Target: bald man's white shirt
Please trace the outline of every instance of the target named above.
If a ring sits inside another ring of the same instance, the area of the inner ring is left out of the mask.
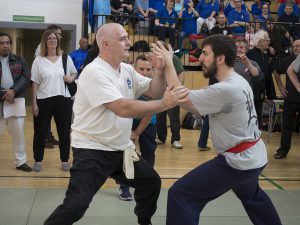
[[[130,64],[120,63],[120,71],[116,71],[105,61],[98,57],[82,71],[78,83],[78,88],[73,108],[74,114],[74,122],[72,126],[71,143],[72,147],[90,149],[112,151],[123,151],[133,145],[130,139],[132,124],[132,118],[122,118],[104,106],[104,104],[123,98],[128,99],[136,99],[142,95],[150,86],[151,79],[145,77],[137,73]]]

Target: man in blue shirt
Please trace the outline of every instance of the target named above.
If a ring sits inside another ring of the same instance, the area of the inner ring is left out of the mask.
[[[76,68],[78,72],[79,75],[82,69],[83,69],[82,67],[88,52],[88,40],[85,38],[81,38],[79,42],[79,46],[81,46],[76,50],[75,50],[70,53],[70,57],[71,57]]]
[[[230,12],[228,16],[228,23],[231,28],[232,26],[232,29],[233,35],[238,36],[244,36],[244,35],[246,31],[246,27],[248,26],[248,22],[250,22],[250,18],[249,13],[241,8],[242,2],[241,0],[234,0],[234,3],[235,9]]]

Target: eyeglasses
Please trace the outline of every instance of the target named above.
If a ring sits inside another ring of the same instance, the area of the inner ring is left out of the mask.
[[[5,41],[7,42],[0,42],[0,45],[10,45],[10,41]]]
[[[48,37],[47,40],[57,40],[57,38],[55,37]]]

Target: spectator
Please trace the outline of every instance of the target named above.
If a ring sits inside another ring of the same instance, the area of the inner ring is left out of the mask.
[[[226,4],[225,6],[224,13],[227,18],[228,18],[229,13],[233,10],[235,9],[235,7],[234,0],[229,0]],[[245,1],[242,1],[242,5],[241,6],[242,10],[247,11],[247,8],[244,2]]]
[[[94,60],[99,54],[99,48],[96,41],[96,38],[95,38],[92,45],[88,51],[88,53],[83,65],[83,68]]]
[[[155,152],[157,145],[155,140],[156,136],[156,115],[149,115],[141,119],[137,118],[133,119],[133,123],[132,128],[131,135],[130,139],[135,142],[138,142],[140,153],[141,151],[141,157],[147,161],[154,168],[155,160]],[[145,55],[139,55],[136,59],[134,65],[135,70],[142,75],[149,78],[153,78],[153,68],[150,62]],[[119,190],[119,195],[120,199],[125,200],[132,200],[132,196],[129,190],[129,186],[125,184],[121,184]],[[150,99],[146,96],[141,96],[138,100],[146,101]]]
[[[215,15],[219,12],[219,0],[200,0],[196,7],[197,12],[199,13],[199,17],[197,20],[197,33],[200,33],[202,25],[205,24],[206,24],[209,31],[213,28],[216,22],[215,17],[214,19]]]
[[[111,8],[111,12],[114,17],[113,18],[114,22],[118,23],[124,26],[124,25],[128,25],[129,17],[127,17],[133,13],[133,6],[134,0],[110,0]]]
[[[184,2],[187,0],[175,0],[175,4],[174,7],[175,11],[179,14],[179,12],[183,9],[184,5]]]
[[[248,26],[248,22],[250,21],[250,17],[248,12],[247,11],[242,9],[241,4],[242,6],[242,1],[240,0],[234,0],[235,9],[230,12],[227,18],[228,18],[228,23],[231,28],[232,26],[232,29],[233,35],[238,36],[244,36],[244,35],[246,31],[246,27]]]
[[[292,14],[295,16],[299,16],[299,7],[298,9],[299,1],[297,5],[294,0],[286,0],[285,2],[279,5],[278,11],[278,15],[279,17],[285,13],[285,11],[286,5],[290,5],[291,9],[288,9],[291,13]]]
[[[215,27],[214,26],[210,32],[211,36],[213,34],[218,34],[229,35],[227,36],[232,37],[232,31],[231,27],[227,26],[227,19],[224,13],[223,12],[219,12],[217,21],[218,21],[217,25]]]
[[[188,1],[190,2],[185,2],[179,14],[179,18],[182,18],[181,23],[181,30],[178,42],[178,47],[181,51],[182,49],[182,44],[183,40],[191,35],[196,35],[197,33],[197,27],[196,20],[199,15],[197,11],[194,8],[193,1],[191,0]],[[194,39],[190,39],[191,45],[192,45],[192,49],[196,49],[197,47],[197,41]]]
[[[257,114],[258,123],[261,130],[262,128],[262,105],[265,98],[265,93],[269,102],[276,98],[276,96],[271,70],[269,65],[270,57],[269,58],[270,52],[269,48],[270,40],[267,31],[260,30],[255,33],[254,40],[254,44],[255,44],[254,48],[249,50],[246,54],[248,58],[256,62],[259,66],[263,74],[263,79],[254,80],[253,85],[254,103]]]
[[[269,4],[265,3],[263,3],[262,6],[261,11],[263,12],[259,15],[258,15],[256,19],[260,22],[262,23],[262,28],[267,31],[267,21],[273,20],[272,16],[270,15]]]
[[[254,20],[256,20],[258,16],[262,14],[262,6],[264,2],[260,0],[254,0],[254,2],[251,6],[251,12]]]
[[[300,38],[300,27],[299,25],[295,25],[295,23],[299,23],[299,17],[294,14],[293,11],[292,5],[290,3],[286,3],[284,9],[284,13],[278,17],[278,22],[282,22],[286,23],[284,24],[283,25],[292,36],[294,40],[295,39]]]
[[[88,51],[88,40],[84,37],[80,39],[79,43],[79,47],[78,49],[71,52],[70,55],[71,59],[72,59],[76,69],[78,72],[78,74],[80,74],[83,68],[83,64],[87,55]]]
[[[156,142],[159,144],[165,144],[167,136],[167,125],[166,116],[168,115],[170,120],[171,136],[171,145],[176,149],[181,149],[184,147],[183,146],[180,142],[180,108],[179,106],[175,106],[175,107],[163,112],[157,114],[157,137]],[[178,78],[182,85],[184,82],[184,69],[182,64],[179,58],[175,55],[173,57],[173,62]]]
[[[143,20],[148,19],[151,14],[153,14],[157,13],[157,11],[149,7],[149,0],[136,0],[135,3],[135,9],[137,16],[139,20]]]
[[[42,163],[44,155],[45,140],[47,134],[47,130],[51,121],[52,116],[54,116],[55,121],[59,138],[59,144],[61,165],[62,171],[69,171],[70,167],[68,163],[70,147],[70,134],[72,110],[72,103],[71,96],[65,82],[70,83],[76,79],[77,75],[77,71],[71,58],[67,55],[67,62],[66,75],[63,68],[62,57],[60,50],[60,39],[56,32],[52,30],[46,30],[43,34],[41,42],[41,52],[39,56],[34,59],[31,72],[32,74],[31,80],[33,81],[32,86],[32,111],[34,118],[34,130],[33,149],[35,162],[33,167],[33,171],[40,172],[42,168]]]
[[[291,147],[291,143],[294,120],[297,112],[300,116],[300,93],[293,84],[289,76],[286,76],[286,85],[284,86],[280,78],[280,74],[287,74],[288,68],[296,58],[296,57],[300,55],[300,40],[295,40],[293,44],[293,55],[288,56],[281,61],[279,65],[275,68],[274,75],[275,80],[277,85],[284,100],[282,120],[281,129],[281,135],[280,146],[274,156],[275,159],[282,159],[286,157]],[[297,73],[298,80],[300,80],[299,72]]]
[[[28,166],[26,162],[27,160],[25,147],[24,130],[24,118],[26,110],[25,107],[25,92],[29,85],[30,81],[30,72],[25,61],[11,52],[12,40],[8,34],[0,32],[0,135],[4,130],[6,126],[12,139],[13,144],[15,165],[17,170],[28,172],[32,171],[31,167]],[[12,114],[7,112],[9,109],[15,112]]]
[[[178,15],[176,11],[174,10],[174,6],[175,0],[166,0],[166,6],[159,11],[155,20],[154,34],[157,36],[159,40],[164,41],[167,35],[169,38],[169,42],[174,50],[175,44],[176,26]]]

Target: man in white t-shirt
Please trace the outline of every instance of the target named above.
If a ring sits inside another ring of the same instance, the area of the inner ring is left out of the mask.
[[[167,215],[167,225],[198,225],[199,221],[199,215],[207,203],[215,199],[231,189],[241,201],[251,221],[255,224],[264,224],[281,225],[280,219],[271,201],[264,191],[259,186],[258,181],[259,175],[266,165],[267,161],[266,147],[260,137],[261,133],[258,127],[256,111],[254,107],[253,92],[248,82],[241,76],[235,72],[233,67],[237,53],[236,47],[234,43],[230,38],[223,35],[213,35],[203,40],[202,53],[199,59],[201,63],[205,78],[211,78],[215,77],[220,82],[202,89],[190,91],[189,96],[189,101],[181,105],[190,112],[200,115],[209,115],[209,121],[212,141],[215,149],[218,154],[215,158],[199,166],[179,179],[170,189],[168,194]]]
[[[130,139],[132,124],[132,118],[142,117],[166,110],[186,101],[187,89],[178,85],[179,81],[176,75],[172,61],[172,50],[167,51],[161,43],[155,43],[154,48],[154,55],[152,61],[156,73],[152,80],[139,74],[129,65],[122,62],[129,54],[129,49],[131,44],[126,31],[121,25],[113,23],[103,25],[97,32],[96,38],[100,53],[96,59],[84,68],[78,81],[76,97],[73,108],[74,112],[74,122],[72,126],[72,144],[74,157],[73,166],[70,171],[71,175],[67,192],[63,204],[57,207],[44,224],[51,225],[73,224],[83,216],[93,197],[109,176],[119,183],[124,183],[136,189],[134,195],[136,203],[135,211],[140,225],[151,225],[151,218],[157,209],[157,200],[159,196],[161,183],[159,176],[150,164],[136,154],[133,142]],[[160,98],[164,93],[166,82],[170,88],[165,93],[163,98],[159,100],[145,101],[136,100],[140,95],[145,95],[154,99]],[[164,53],[163,57],[160,53]]]
[[[289,67],[287,71],[287,73],[290,79],[298,92],[300,92],[300,53],[297,57]]]

